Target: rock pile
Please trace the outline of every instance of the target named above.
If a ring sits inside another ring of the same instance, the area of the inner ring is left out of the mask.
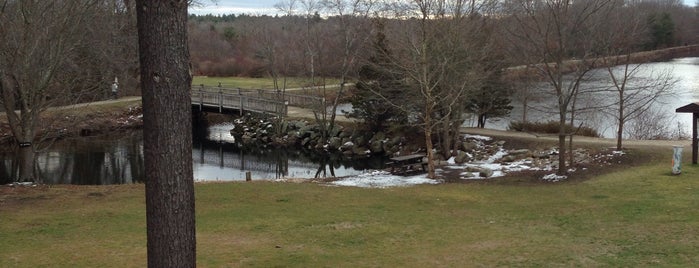
[[[366,133],[342,127],[338,125],[327,131],[327,135],[323,142],[323,133],[319,125],[299,120],[280,121],[273,119],[264,119],[251,116],[246,116],[234,121],[234,127],[231,131],[231,135],[243,146],[253,146],[261,143],[281,147],[294,147],[320,151],[339,152],[347,156],[357,157],[381,154],[392,155],[402,150],[406,139],[402,137],[388,137],[383,132],[371,133]]]

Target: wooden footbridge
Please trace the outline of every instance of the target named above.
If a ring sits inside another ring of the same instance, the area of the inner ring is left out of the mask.
[[[314,96],[295,94],[291,94],[283,91],[259,89],[254,90],[235,88],[211,87],[200,86],[192,88],[192,107],[200,111],[204,111],[228,114],[232,114],[237,113],[241,115],[246,112],[287,116],[289,105],[308,108],[317,107],[324,107],[324,99]]]

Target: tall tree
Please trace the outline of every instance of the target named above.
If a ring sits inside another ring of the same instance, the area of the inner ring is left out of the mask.
[[[582,1],[553,0],[549,1],[513,1],[509,7],[509,12],[513,21],[508,33],[511,40],[513,55],[519,57],[527,64],[531,64],[548,83],[553,94],[557,98],[556,103],[559,120],[559,154],[557,175],[563,175],[567,173],[566,162],[566,137],[572,134],[567,132],[566,124],[571,105],[578,94],[579,87],[594,66],[595,50],[595,41],[591,38],[591,34],[607,26],[600,17],[608,16],[608,7],[611,0],[594,0]]]
[[[466,107],[467,111],[477,116],[477,127],[484,128],[488,118],[494,118],[503,117],[509,114],[513,107],[510,104],[509,92],[510,92],[509,86],[503,78],[503,68],[493,60],[483,71],[483,75],[485,79],[482,86],[469,94],[467,98]]]
[[[91,42],[82,34],[83,29],[91,27],[90,23],[96,11],[98,1],[0,1],[0,60],[0,102],[6,113],[10,127],[17,145],[20,165],[17,180],[34,180],[34,157],[37,146],[35,142],[41,126],[41,116],[49,107],[61,104],[71,103],[78,96],[83,93],[83,89],[77,82],[90,71],[76,72],[77,68],[85,63],[79,52]]]
[[[386,33],[391,33],[390,41],[391,55],[385,55],[390,63],[390,68],[403,75],[407,85],[404,95],[412,97],[410,102],[397,103],[398,100],[390,100],[385,96],[381,95],[383,99],[410,115],[423,131],[427,157],[427,167],[428,177],[435,178],[435,164],[434,139],[443,131],[454,134],[453,128],[459,126],[460,108],[463,98],[474,83],[472,68],[472,58],[466,46],[469,35],[468,18],[473,12],[469,1],[451,1],[437,0],[420,1],[395,2],[389,9],[394,12],[391,16],[411,19],[393,22],[401,24]]]
[[[191,100],[190,91],[191,79],[187,41],[187,0],[152,1],[138,0],[137,5],[138,28],[144,122],[144,157],[146,184],[148,263],[149,267],[196,267],[195,224],[192,153]]]
[[[356,92],[352,95],[351,101],[353,109],[347,116],[351,118],[357,118],[368,129],[373,132],[383,131],[387,124],[401,125],[407,123],[407,114],[401,109],[395,107],[384,99],[389,99],[396,103],[401,103],[409,99],[404,93],[406,86],[403,82],[404,77],[392,68],[390,60],[391,53],[387,43],[385,31],[385,19],[381,18],[373,18],[375,28],[373,41],[371,46],[372,52],[367,63],[360,67],[356,88]]]
[[[619,3],[614,4],[616,16],[608,18],[609,26],[606,30],[596,33],[602,37],[598,39],[602,45],[600,51],[605,57],[601,58],[602,64],[605,68],[609,83],[612,85],[608,90],[614,95],[613,102],[609,103],[610,108],[608,112],[617,123],[616,136],[616,149],[621,152],[626,124],[635,119],[645,114],[659,98],[670,93],[675,81],[667,70],[648,70],[643,63],[636,64],[632,62],[632,53],[638,50],[645,39],[644,35],[649,26],[654,33],[656,31],[655,26],[645,24],[643,13],[637,8]],[[647,73],[653,79],[639,79],[641,73]],[[654,42],[658,41],[654,38],[650,38]]]

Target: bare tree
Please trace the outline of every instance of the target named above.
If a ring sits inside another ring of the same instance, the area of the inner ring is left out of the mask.
[[[580,83],[583,79],[594,66],[594,40],[590,39],[590,34],[606,26],[598,17],[607,16],[610,0],[569,1],[565,0],[553,0],[551,1],[514,1],[510,7],[509,12],[513,20],[509,33],[515,53],[513,55],[521,56],[524,62],[534,65],[551,86],[551,91],[556,95],[559,120],[559,156],[557,175],[563,175],[567,172],[566,165],[566,138],[569,134],[566,129],[567,116],[569,112],[570,106],[580,87]],[[566,73],[573,76],[572,79],[563,79]]]
[[[383,96],[384,100],[418,119],[415,123],[421,126],[424,133],[428,166],[428,177],[435,178],[435,159],[433,137],[440,129],[451,132],[463,106],[461,102],[474,81],[471,75],[473,66],[471,55],[464,44],[469,36],[465,28],[468,16],[472,14],[469,9],[472,5],[467,1],[449,1],[434,0],[424,1],[394,2],[387,10],[394,12],[391,16],[404,19],[392,22],[401,24],[388,32],[393,35],[388,38],[391,54],[381,55],[389,60],[390,69],[409,80],[405,94],[413,98],[411,103],[398,103]],[[456,123],[457,128],[461,123]]]
[[[676,81],[668,70],[648,70],[642,63],[632,64],[631,54],[639,49],[644,40],[647,27],[645,15],[636,8],[618,4],[614,6],[616,15],[607,19],[609,26],[606,30],[598,33],[603,36],[599,39],[603,46],[601,51],[606,57],[601,58],[601,64],[605,67],[611,86],[610,90],[615,96],[615,102],[611,106],[610,113],[617,123],[616,140],[616,149],[620,151],[623,147],[624,130],[625,124],[646,113],[659,98],[669,94]],[[650,79],[639,79],[643,72],[651,77]]]
[[[76,83],[82,75],[67,75],[80,65],[79,51],[89,43],[82,31],[90,22],[96,11],[98,1],[89,1],[0,1],[0,33],[3,37],[0,41],[0,100],[8,118],[9,124],[17,145],[20,165],[18,180],[33,180],[34,156],[36,148],[35,140],[39,131],[41,116],[50,106],[68,103],[81,94],[83,88]]]
[[[334,15],[333,20],[336,20],[338,33],[335,39],[340,41],[339,46],[342,52],[341,56],[337,58],[340,62],[339,76],[340,82],[339,88],[332,101],[329,120],[328,120],[325,106],[322,112],[321,130],[323,133],[323,141],[327,139],[328,132],[334,128],[337,109],[339,101],[343,94],[350,75],[350,71],[354,69],[358,60],[359,53],[366,47],[365,45],[371,37],[371,32],[365,29],[371,29],[369,17],[373,9],[374,5],[374,0],[323,0],[321,3],[327,12]],[[323,92],[325,97],[327,93]]]
[[[641,116],[657,102],[659,98],[669,94],[676,81],[666,69],[659,72],[650,71],[652,78],[639,80],[639,73],[649,71],[641,64],[633,64],[627,63],[617,67],[610,66],[606,68],[612,84],[612,92],[616,93],[616,101],[612,107],[612,117],[616,120],[617,124],[616,139],[616,150],[622,150],[622,143],[624,136],[624,131],[625,124]],[[630,56],[626,54],[627,61]]]
[[[137,6],[139,46],[143,93],[144,137],[144,158],[146,181],[147,238],[148,244],[148,267],[196,267],[196,254],[192,148],[191,107],[190,85],[191,79],[187,41],[187,12],[188,2],[183,0],[155,1],[137,0]]]

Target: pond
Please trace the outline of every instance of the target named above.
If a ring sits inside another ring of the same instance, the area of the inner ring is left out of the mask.
[[[305,178],[358,175],[367,170],[384,168],[384,157],[374,157],[358,159],[351,159],[339,154],[320,154],[312,152],[274,148],[250,148],[242,149],[237,146],[229,132],[233,125],[228,123],[210,126],[207,133],[195,134],[192,153],[194,176],[195,181],[240,181],[246,179],[246,172],[250,172],[253,180],[265,179],[270,180],[281,178]],[[143,140],[141,131],[131,131],[109,136],[71,138],[56,143],[47,151],[37,153],[36,173],[42,183],[51,184],[105,185],[144,182],[143,159]],[[0,184],[10,183],[16,161],[13,153],[0,153]]]
[[[670,94],[660,97],[650,110],[646,117],[653,116],[665,126],[667,131],[673,131],[682,132],[684,136],[691,134],[691,114],[676,114],[675,109],[693,102],[699,102],[699,57],[686,57],[664,62],[649,63],[641,65],[636,74],[628,83],[632,86],[636,86],[648,84],[660,74],[667,72],[676,80],[669,91]],[[539,92],[528,105],[527,114],[527,120],[531,122],[544,122],[550,120],[557,120],[558,114],[550,111],[557,111],[550,96],[545,93],[550,92],[548,83],[542,82],[534,85],[534,91]],[[604,137],[611,138],[615,136],[616,130],[616,123],[608,108],[599,108],[580,112],[576,116],[578,123],[582,122],[587,126],[595,128]],[[489,119],[486,123],[486,128],[505,130],[511,121],[522,121],[524,111],[522,102],[514,98],[512,103],[513,109],[508,117],[502,118]],[[610,105],[616,100],[616,96],[611,93],[596,92],[582,95],[576,108],[598,107],[602,104]],[[596,69],[591,72],[588,80],[584,82],[583,88],[608,88],[612,85],[606,69]],[[466,122],[466,126],[475,126],[477,121],[474,117]],[[613,71],[622,72],[622,66],[616,66]]]

